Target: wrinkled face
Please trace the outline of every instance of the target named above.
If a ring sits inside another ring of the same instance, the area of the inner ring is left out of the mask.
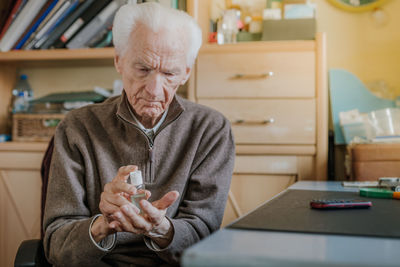
[[[115,63],[118,72],[121,74],[125,91],[129,102],[142,123],[150,120],[153,127],[171,102],[179,86],[185,83],[189,77],[190,69],[186,65],[187,44],[178,35],[161,29],[157,34],[153,32],[144,25],[138,25],[131,35],[130,44],[125,52],[121,57],[116,56]]]

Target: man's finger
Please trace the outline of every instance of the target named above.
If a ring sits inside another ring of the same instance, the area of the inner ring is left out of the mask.
[[[104,192],[103,198],[102,198],[107,204],[111,204],[116,206],[119,207],[128,203],[130,203],[130,201],[125,198],[122,194],[115,194]]]
[[[134,232],[139,232],[141,233],[149,231],[152,229],[152,225],[143,218],[145,217],[140,216],[137,212],[137,211],[133,205],[124,205],[121,209],[124,215],[128,217],[130,222],[131,223],[135,230]]]
[[[107,217],[109,215],[113,213],[119,209],[119,206],[111,203],[110,200],[113,194],[107,193],[108,192],[103,192],[101,195],[101,200],[99,204],[99,208],[102,213]],[[113,202],[117,202],[117,200],[113,200]]]
[[[118,181],[113,181],[109,183],[107,183],[104,187],[104,192],[113,193],[126,193],[131,195],[136,193],[136,187],[133,185],[129,184],[124,181],[120,181],[116,180]]]
[[[151,192],[147,190],[145,190],[145,199],[148,200],[151,196]]]
[[[111,228],[117,231],[117,232],[121,232],[123,231],[121,227],[121,224],[117,221],[114,220],[109,223],[110,228]]]
[[[128,177],[130,172],[136,171],[139,168],[135,165],[126,165],[128,166],[124,166],[120,167],[115,178],[113,178],[122,181],[126,181]]]
[[[159,225],[165,215],[165,209],[161,210],[153,206],[152,204],[145,200],[141,200],[143,201],[140,201],[140,204],[147,220],[155,225]]]
[[[167,193],[162,197],[162,198],[156,201],[152,202],[152,205],[157,208],[161,210],[167,209],[170,206],[177,200],[179,196],[179,192],[175,191],[171,191]]]

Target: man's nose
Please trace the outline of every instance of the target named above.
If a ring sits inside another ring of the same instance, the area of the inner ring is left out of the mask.
[[[146,90],[151,96],[155,97],[161,95],[163,91],[163,79],[162,75],[156,72],[150,75],[146,84]]]

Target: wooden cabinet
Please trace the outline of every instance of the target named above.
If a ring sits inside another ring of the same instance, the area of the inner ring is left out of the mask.
[[[13,266],[14,259],[19,245],[25,239],[40,238],[40,214],[41,184],[40,167],[47,143],[8,142],[0,144],[0,243],[0,266]],[[43,67],[56,68],[68,66],[83,66],[90,67],[113,66],[114,48],[105,48],[103,49],[53,50],[45,51],[41,50],[31,51],[13,51],[5,53],[0,53],[0,133],[10,132],[10,121],[8,110],[11,98],[11,93],[19,68],[39,68]]]
[[[189,95],[194,101],[211,107],[223,113],[231,122],[236,144],[236,155],[235,168],[224,218],[223,226],[240,216],[248,212],[286,188],[297,180],[325,180],[327,172],[328,126],[327,78],[326,77],[326,43],[324,34],[318,33],[313,41],[289,41],[251,42],[221,45],[207,44],[210,4],[210,0],[189,0],[188,10],[198,21],[203,31],[203,42],[189,87]]]
[[[40,165],[47,143],[0,143],[0,216],[1,220],[0,225],[0,266],[13,266],[14,260],[18,247],[23,240],[36,238],[40,238],[40,214],[41,188]]]

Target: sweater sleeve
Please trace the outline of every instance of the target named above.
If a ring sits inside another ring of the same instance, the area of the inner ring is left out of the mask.
[[[211,131],[209,126],[199,145],[193,165],[192,170],[185,193],[179,207],[177,215],[170,219],[174,228],[174,234],[172,242],[165,249],[159,250],[155,250],[159,257],[171,263],[177,263],[184,249],[190,246],[219,229],[223,216],[232,177],[234,163],[235,151],[233,136],[230,124],[224,117],[222,127],[212,127],[217,130]]]
[[[88,229],[93,218],[87,205],[87,195],[85,191],[84,164],[81,153],[75,144],[74,139],[80,137],[70,131],[71,127],[64,124],[67,117],[59,126],[56,131],[54,147],[47,190],[47,196],[44,217],[44,226],[45,231],[44,242],[44,247],[47,259],[52,263],[58,266],[87,266],[92,265],[98,260],[97,266],[102,266],[100,259],[108,253],[97,248],[90,238]]]

